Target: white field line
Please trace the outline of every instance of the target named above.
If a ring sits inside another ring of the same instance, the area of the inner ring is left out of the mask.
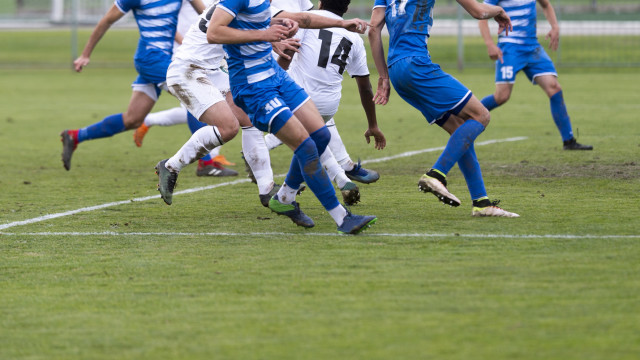
[[[1,235],[12,236],[119,236],[186,236],[191,237],[196,236],[219,237],[264,237],[268,236],[275,237],[290,236],[303,237],[317,237],[340,236],[338,233],[295,233],[273,232],[254,232],[240,233],[218,232],[124,232],[103,231],[105,232],[39,232],[17,233],[0,233]],[[556,234],[531,234],[527,235],[509,234],[484,234],[434,233],[363,233],[358,236],[376,237],[397,237],[430,238],[461,237],[459,238],[485,238],[490,239],[494,238],[517,239],[636,239],[640,239],[640,235],[594,235]]]
[[[140,202],[155,199],[159,199],[161,195],[154,195],[145,197],[135,198],[127,200],[102,204],[59,213],[49,214],[38,217],[25,220],[8,223],[0,225],[0,230],[11,228],[17,226],[30,224],[72,215],[79,213],[93,211],[115,206],[127,204],[133,202]],[[437,147],[407,152],[388,157],[381,158],[362,161],[362,164],[374,163],[396,159],[434,151],[443,150],[445,147]],[[216,188],[224,186],[234,185],[251,181],[248,179],[241,179],[233,181],[227,182],[201,187],[192,188],[178,191],[172,195],[177,195],[197,192]],[[475,145],[480,146],[503,142],[521,141],[527,139],[527,137],[513,137],[511,138],[490,140],[481,142],[476,142]],[[282,177],[286,174],[282,174],[275,177]]]

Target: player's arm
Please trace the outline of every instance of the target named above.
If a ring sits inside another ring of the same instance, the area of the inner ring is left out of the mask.
[[[287,38],[289,34],[289,28],[283,25],[272,25],[268,28],[264,30],[242,30],[229,27],[229,23],[234,19],[234,15],[232,15],[221,7],[217,7],[212,16],[207,32],[207,40],[209,43],[226,44],[236,44],[257,41],[273,42],[282,40]]]
[[[366,30],[369,24],[366,21],[359,19],[344,20],[340,19],[333,19],[326,17],[306,12],[293,12],[281,11],[274,16],[276,18],[288,18],[297,22],[301,28],[321,29],[324,28],[336,27],[343,28],[350,31],[363,34]]]
[[[206,7],[203,1],[201,0],[191,0],[191,5],[198,14],[201,14],[204,10]]]
[[[88,65],[90,61],[90,57],[95,47],[103,36],[114,23],[124,16],[124,13],[114,4],[112,6],[98,23],[94,29],[81,54],[73,63],[75,71],[81,72],[84,66]]]
[[[480,20],[486,20],[492,18],[499,24],[499,32],[505,30],[507,34],[512,30],[511,20],[502,7],[481,3],[474,0],[456,0],[473,18]]]
[[[375,143],[374,145],[376,149],[381,150],[386,146],[386,140],[383,133],[378,127],[375,106],[373,99],[374,94],[373,93],[369,75],[364,76],[356,76],[355,78],[358,88],[361,102],[367,118],[368,124],[368,129],[364,135],[368,144],[370,141],[370,137],[373,136]]]
[[[487,20],[479,20],[478,24],[480,32],[487,49],[489,57],[493,60],[498,60],[503,64],[503,54],[499,47],[494,43],[489,27]]]
[[[373,9],[368,36],[372,54],[377,71],[379,75],[377,91],[373,97],[373,100],[375,104],[385,105],[388,101],[390,93],[390,88],[389,77],[382,40],[382,30],[385,24],[385,7],[376,7]]]
[[[559,26],[554,8],[552,6],[549,0],[538,0],[538,2],[542,8],[545,16],[547,20],[551,26],[551,30],[549,32],[545,37],[550,41],[549,46],[553,51],[557,50],[559,43]]]

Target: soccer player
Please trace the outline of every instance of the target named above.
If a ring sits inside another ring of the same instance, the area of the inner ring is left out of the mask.
[[[321,156],[321,161],[329,176],[341,190],[345,203],[350,206],[360,200],[359,188],[349,179],[369,183],[376,181],[380,177],[376,172],[360,168],[366,175],[361,177],[353,169],[357,166],[351,160],[337,131],[333,118],[338,109],[341,97],[343,74],[345,70],[357,81],[362,105],[366,114],[369,126],[365,134],[366,141],[370,142],[370,136],[374,137],[376,149],[383,149],[386,144],[386,139],[378,127],[372,90],[369,78],[366,53],[362,39],[359,35],[341,28],[330,28],[326,29],[301,29],[296,36],[302,44],[292,61],[281,58],[277,61],[289,74],[310,96],[325,121],[333,121],[333,127],[327,122],[327,127],[331,132],[331,138],[328,148]],[[340,20],[347,10],[350,0],[324,0],[319,2],[319,10],[310,13]],[[270,149],[282,143],[272,134],[268,134],[265,139]],[[338,154],[339,158],[333,156]]]
[[[143,122],[134,132],[133,136],[136,146],[141,147],[145,135],[152,126],[169,126],[188,123],[190,129],[194,132],[202,126],[192,116],[188,116],[188,112],[184,106],[180,106],[171,109],[149,113],[145,118]],[[196,170],[196,176],[238,176],[237,171],[223,167],[225,165],[235,165],[227,160],[224,155],[220,154],[221,147],[217,147],[209,154],[198,160],[198,166]],[[177,30],[174,39],[173,52],[175,53],[178,48],[181,44],[186,33],[192,24],[198,20],[198,14],[193,7],[189,5],[189,0],[183,0],[181,8],[178,15]],[[204,6],[209,6],[214,2],[211,0],[203,0]]]
[[[82,141],[109,137],[126,130],[138,128],[157,100],[161,90],[165,85],[167,68],[171,60],[173,43],[176,31],[177,17],[183,0],[166,0],[146,1],[142,2],[138,0],[115,0],[114,4],[97,24],[83,50],[82,54],[73,63],[76,71],[81,72],[84,67],[89,64],[91,53],[102,37],[114,23],[124,16],[128,11],[132,10],[141,34],[134,58],[135,67],[139,75],[132,85],[133,92],[126,112],[107,116],[102,121],[80,129],[61,131],[61,136],[63,144],[62,161],[66,170],[70,170],[72,153]],[[205,6],[201,0],[191,0],[191,4],[197,12],[201,13]]]
[[[433,193],[441,202],[454,206],[460,206],[460,200],[446,189],[446,176],[456,162],[464,176],[473,202],[472,216],[491,216],[518,217],[519,215],[502,209],[488,197],[474,148],[474,141],[484,130],[489,123],[490,117],[489,112],[473,94],[461,83],[432,62],[427,46],[430,28],[433,24],[433,0],[375,0],[369,33],[372,54],[380,76],[374,100],[377,104],[387,104],[390,92],[390,80],[398,94],[407,102],[422,112],[428,123],[438,125],[451,135],[444,150],[433,166],[420,178],[418,185],[420,190]],[[510,18],[501,7],[478,3],[474,0],[456,0],[470,15],[478,19],[494,18],[502,28],[508,30],[511,26]],[[385,23],[390,33],[388,63],[385,59],[381,33]]]
[[[333,117],[326,121],[326,125],[331,133],[331,140],[328,146],[337,161],[344,171],[346,176],[351,180],[367,184],[373,183],[379,179],[379,175],[376,171],[364,168],[360,164],[360,162],[356,163],[351,159],[340,136]],[[277,8],[291,12],[303,11],[312,9],[313,5],[310,1],[306,0],[293,1],[283,0],[272,0],[271,5]],[[270,150],[282,144],[274,135],[268,134],[265,138],[267,145]],[[318,106],[318,98],[306,88],[305,89],[310,94],[314,102]],[[326,168],[331,160],[322,159],[322,161]],[[340,1],[344,7],[348,7],[350,1]],[[339,180],[335,182],[342,190],[341,184],[345,181]],[[318,5],[326,8],[326,3],[321,1]],[[335,173],[341,178],[341,172],[336,168]],[[353,188],[356,184],[346,184],[345,186]],[[364,79],[356,80],[364,85]],[[353,55],[347,62],[352,62]],[[364,51],[361,55],[366,58]],[[342,189],[344,196],[346,191]],[[325,68],[329,73],[330,69]],[[336,47],[332,45],[332,50]],[[281,59],[277,59],[279,63]],[[328,174],[333,178],[332,174]],[[316,66],[316,63],[311,66]],[[366,114],[369,118],[369,113]]]
[[[553,63],[548,55],[538,41],[536,31],[537,14],[536,7],[536,0],[507,1],[503,0],[484,0],[485,4],[495,5],[503,8],[513,21],[513,31],[509,33],[501,32],[498,37],[498,46],[494,43],[486,20],[480,20],[479,28],[487,48],[489,56],[492,60],[496,60],[495,72],[496,92],[482,99],[483,104],[489,111],[507,102],[513,89],[517,73],[523,71],[532,83],[539,85],[549,98],[552,117],[562,137],[564,150],[592,150],[594,146],[579,144],[573,134],[572,125],[564,101],[562,89],[557,79],[557,73]],[[548,0],[537,0],[541,7],[546,18],[551,25],[551,29],[546,38],[550,40],[550,49],[556,52],[559,42],[559,28],[554,9]]]
[[[360,216],[349,213],[337,200],[334,189],[319,160],[319,156],[325,149],[330,139],[330,134],[315,106],[303,89],[292,80],[273,58],[271,42],[290,38],[297,30],[297,23],[289,19],[275,19],[272,24],[269,0],[221,0],[213,14],[207,33],[208,42],[222,44],[229,57],[230,82],[235,103],[248,114],[254,126],[261,130],[273,133],[294,151],[290,169],[283,185],[269,202],[269,208],[276,213],[290,217],[293,222],[302,227],[314,227],[314,221],[304,214],[295,200],[296,193],[302,182],[306,183],[335,221],[341,233],[356,234],[376,221],[376,216]],[[349,29],[364,32],[368,24],[358,19],[346,21],[334,21]],[[310,20],[308,14],[305,19]]]

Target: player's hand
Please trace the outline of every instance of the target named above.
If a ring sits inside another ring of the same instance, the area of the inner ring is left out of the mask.
[[[364,34],[369,26],[371,26],[370,24],[363,20],[356,18],[357,19],[344,20],[343,23],[343,28],[344,28],[349,31]]]
[[[559,43],[559,28],[555,27],[557,28],[552,28],[546,36],[546,40],[547,38],[550,42],[549,43],[549,48],[554,51],[556,51],[558,47]]]
[[[370,137],[373,136],[375,142],[374,146],[377,150],[381,150],[385,148],[386,144],[386,139],[384,135],[381,130],[377,127],[373,128],[369,128],[364,134],[368,145],[370,142]]]
[[[390,83],[388,78],[379,78],[377,90],[373,98],[374,103],[380,105],[385,105],[388,101],[390,93]]]
[[[299,25],[298,22],[288,18],[283,18],[282,21],[282,25],[288,28],[289,29],[289,33],[287,37],[292,37],[297,33],[299,29]]]
[[[81,56],[80,56],[73,62],[74,68],[76,72],[81,72],[84,66],[88,65],[90,61],[89,57]]]
[[[263,41],[272,42],[276,42],[285,39],[289,37],[289,29],[287,26],[276,24],[278,25],[271,25],[270,27],[263,31]]]
[[[505,35],[508,35],[509,32],[513,30],[512,24],[510,18],[507,14],[502,8],[499,13],[494,18],[495,21],[499,24],[499,28],[498,33],[505,31]]]
[[[489,57],[493,60],[499,60],[501,64],[504,63],[503,58],[503,53],[499,47],[494,44],[492,44],[487,48]]]
[[[292,55],[297,52],[299,52],[299,48],[301,45],[300,40],[296,38],[290,38],[276,42],[273,42],[272,45],[274,50],[279,56],[284,58],[288,60],[291,60]]]

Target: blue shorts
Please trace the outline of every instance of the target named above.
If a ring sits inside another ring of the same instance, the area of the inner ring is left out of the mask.
[[[397,93],[407,102],[422,112],[426,119],[431,124],[435,123],[441,125],[447,120],[450,115],[457,115],[464,107],[471,98],[472,94],[464,85],[452,76],[442,71],[439,65],[432,63],[428,57],[408,57],[396,61],[389,69],[390,79]]]
[[[246,112],[254,126],[262,131],[276,134],[301,106],[310,99],[305,90],[292,80],[286,72],[278,67],[274,75],[266,79],[255,83],[232,86],[232,93],[235,104]]]
[[[147,58],[134,58],[134,64],[135,68],[139,75],[133,83],[135,85],[143,85],[150,84],[154,86],[157,95],[160,96],[161,88],[166,86],[166,76],[171,60],[171,56],[161,52],[159,52]]]
[[[519,71],[523,70],[530,81],[535,84],[535,78],[544,75],[550,75],[557,76],[556,70],[552,61],[541,45],[533,46],[526,46],[510,43],[500,43],[499,46],[503,53],[503,64],[496,60],[496,71],[495,78],[496,83],[505,83],[514,84],[516,75]]]

